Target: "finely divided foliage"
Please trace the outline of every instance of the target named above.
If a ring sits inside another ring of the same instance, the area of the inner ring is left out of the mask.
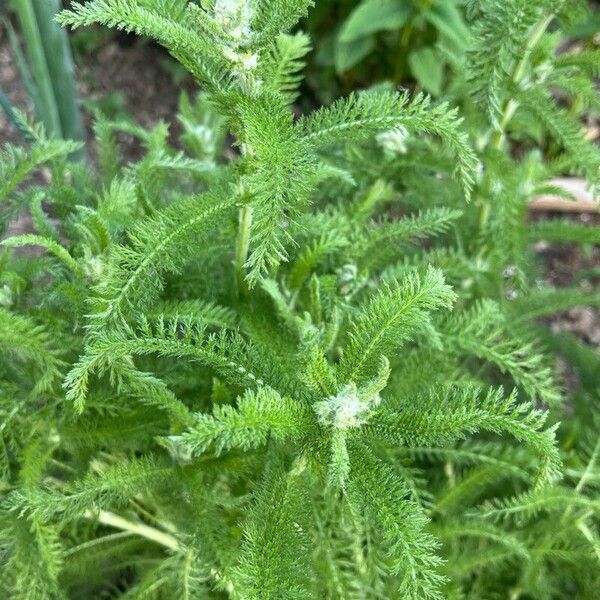
[[[179,151],[170,145],[164,123],[148,131],[130,122],[97,120],[98,169],[67,160],[78,146],[49,139],[37,128],[29,128],[28,150],[9,147],[2,152],[0,196],[2,234],[17,213],[30,211],[34,232],[4,239],[0,264],[0,597],[28,600],[67,598],[401,599],[484,598],[595,598],[600,585],[598,520],[599,446],[594,422],[600,359],[580,340],[544,331],[534,319],[581,304],[598,304],[597,292],[537,286],[530,241],[598,244],[597,229],[559,221],[526,226],[527,201],[540,189],[561,193],[547,181],[557,173],[580,173],[596,184],[600,155],[581,132],[577,107],[559,107],[552,93],[558,87],[568,96],[584,92],[586,106],[600,106],[591,78],[599,73],[597,51],[556,55],[557,36],[546,32],[564,25],[570,1],[468,1],[473,37],[447,104],[379,85],[299,117],[292,111],[310,41],[304,33],[289,33],[313,3],[307,0],[90,0],[61,13],[59,22],[75,27],[98,23],[154,38],[197,78],[204,92],[195,100],[181,99]],[[116,133],[121,130],[139,139],[145,154],[137,164],[122,165]],[[579,380],[567,394],[551,353],[565,357]],[[553,137],[554,160],[543,160],[534,140]],[[43,164],[48,166],[45,186],[22,185]],[[510,151],[513,134],[523,143],[520,160]]]

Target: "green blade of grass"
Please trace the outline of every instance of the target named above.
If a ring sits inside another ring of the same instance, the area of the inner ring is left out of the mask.
[[[26,48],[32,74],[37,94],[37,105],[38,117],[44,124],[49,134],[58,137],[62,137],[62,131],[59,112],[57,104],[39,27],[31,0],[19,0],[11,4],[18,18]]]
[[[32,0],[46,60],[48,70],[60,121],[63,137],[79,141],[84,139],[83,125],[78,105],[73,69],[73,62],[67,34],[54,20],[61,7],[58,0]]]

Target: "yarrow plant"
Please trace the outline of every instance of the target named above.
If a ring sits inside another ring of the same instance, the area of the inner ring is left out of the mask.
[[[97,23],[153,37],[196,77],[203,90],[196,100],[182,99],[180,149],[170,146],[164,123],[148,131],[130,122],[96,121],[97,168],[66,161],[78,145],[48,138],[39,127],[28,126],[29,148],[6,147],[0,168],[3,228],[23,209],[30,212],[35,232],[5,239],[0,265],[0,457],[2,496],[0,507],[0,589],[6,598],[271,598],[594,598],[599,585],[598,491],[600,447],[593,423],[598,391],[598,355],[575,339],[544,334],[534,319],[573,305],[599,303],[593,292],[537,288],[529,242],[534,239],[598,241],[597,229],[561,222],[527,227],[526,205],[554,173],[579,172],[596,184],[599,151],[582,136],[575,111],[556,104],[551,89],[586,90],[590,107],[596,97],[597,51],[556,56],[557,33],[545,33],[573,11],[570,1],[468,2],[473,38],[469,53],[455,57],[459,76],[446,104],[379,85],[297,118],[292,111],[310,41],[302,32],[289,33],[312,5],[309,0],[173,0],[93,0],[61,13],[60,23],[76,27]],[[145,150],[138,163],[121,163],[116,132],[136,137]],[[552,359],[552,351],[567,355],[579,382],[568,394]],[[540,152],[540,140],[552,134],[562,151],[552,158]],[[36,186],[29,177],[45,165],[50,183]],[[524,145],[520,160],[511,152],[513,136]],[[21,245],[42,248],[36,254],[16,252]],[[226,140],[232,140],[231,159],[223,159]]]

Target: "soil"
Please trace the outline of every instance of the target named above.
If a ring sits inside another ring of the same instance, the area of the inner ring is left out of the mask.
[[[86,138],[86,151],[93,162],[95,155],[95,143],[92,125],[92,111],[99,108],[110,117],[129,116],[145,127],[152,127],[162,120],[169,124],[171,135],[176,138],[179,127],[174,118],[182,91],[192,93],[195,88],[190,77],[182,76],[179,84],[174,83],[173,64],[163,50],[155,45],[132,35],[117,34],[103,37],[93,50],[84,52],[75,62],[75,73],[78,95],[82,99]],[[14,60],[6,30],[0,26],[0,88],[16,108],[32,115],[33,107]],[[22,140],[16,130],[6,117],[4,111],[0,109],[0,146],[6,143],[21,144]],[[122,154],[126,162],[138,159],[140,155],[139,143],[130,135],[118,133]],[[23,214],[9,227],[9,234],[14,235],[30,231],[31,225],[29,214]],[[175,71],[176,76],[182,75]]]
[[[106,37],[93,51],[86,51],[76,63],[75,72],[79,97],[83,99],[88,150],[93,158],[94,150],[91,113],[89,109],[94,106],[101,109],[112,117],[118,114],[129,115],[137,122],[145,127],[150,127],[162,120],[169,123],[172,135],[177,134],[177,124],[173,118],[176,112],[179,97],[182,91],[192,92],[195,88],[192,79],[173,71],[173,64],[162,49],[142,39],[124,34]],[[14,106],[31,114],[32,106],[15,65],[5,31],[0,28],[0,87]],[[17,133],[7,120],[4,113],[0,110],[0,143],[20,141]],[[136,145],[127,135],[120,140],[124,145],[123,151],[126,160],[136,160],[138,152]],[[177,78],[182,78],[178,84],[174,83]]]
[[[0,88],[9,99],[13,105],[22,109],[29,108],[26,92],[18,76],[12,57],[5,30],[0,28]],[[10,125],[7,120],[4,112],[0,110],[0,143],[4,144],[7,142],[15,143],[20,141],[16,132]]]
[[[560,245],[540,242],[534,245],[535,251],[542,257],[544,268],[544,283],[549,286],[561,287],[578,286],[589,289],[600,285],[600,246],[584,249],[579,245]],[[576,307],[564,313],[553,316],[549,321],[550,328],[555,332],[567,330],[572,332],[588,343],[600,348],[600,310],[588,307]],[[563,214],[561,218],[569,218],[582,224],[600,226],[600,214]],[[556,216],[550,213],[536,215],[538,219],[550,219]],[[590,273],[589,277],[580,278],[581,273]]]

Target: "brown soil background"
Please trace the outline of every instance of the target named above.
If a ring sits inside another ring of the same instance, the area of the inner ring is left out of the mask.
[[[84,102],[103,102],[112,94],[118,94],[123,102],[120,109],[145,127],[150,127],[162,120],[170,124],[172,132],[176,133],[177,125],[174,119],[180,94],[184,90],[189,92],[195,90],[191,78],[185,76],[179,83],[175,83],[173,74],[169,72],[172,62],[164,52],[153,44],[135,37],[118,34],[104,38],[92,51],[76,57],[75,72],[79,97]],[[32,109],[28,95],[22,83],[12,55],[6,32],[0,27],[0,86],[14,106],[29,113]],[[0,143],[19,142],[19,136],[0,110]],[[88,151],[93,154],[93,137],[90,111],[83,111],[88,139]],[[126,147],[125,158],[136,159],[133,144],[130,150],[132,155],[128,156]]]

